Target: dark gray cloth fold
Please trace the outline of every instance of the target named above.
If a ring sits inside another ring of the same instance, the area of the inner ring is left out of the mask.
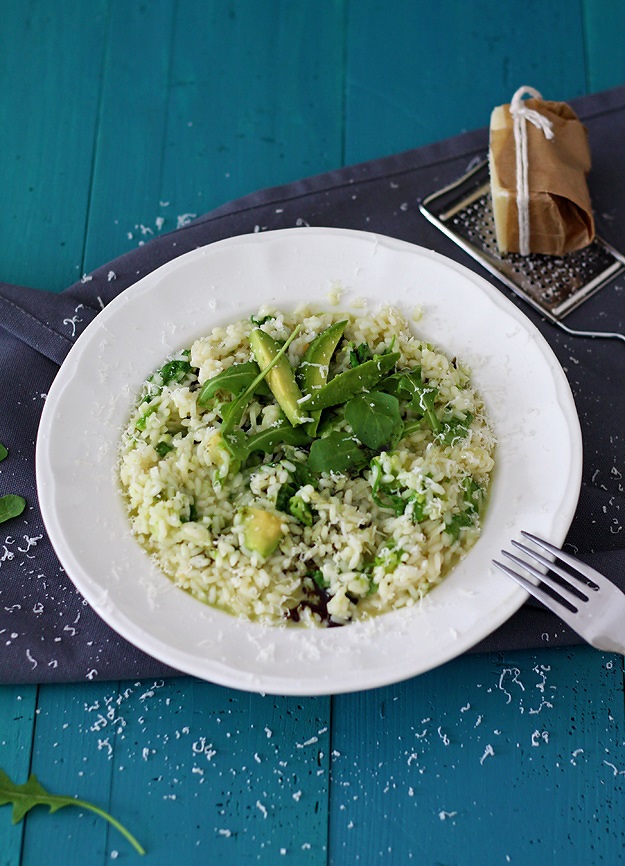
[[[216,209],[175,232],[161,236],[103,266],[58,295],[0,283],[0,441],[9,448],[9,455],[0,465],[0,494],[21,493],[29,505],[22,516],[0,525],[0,683],[14,683],[116,679],[165,676],[175,672],[134,648],[103,623],[82,599],[63,570],[49,542],[38,510],[34,466],[35,442],[41,409],[48,389],[69,348],[102,307],[130,285],[169,260],[195,248],[233,235],[307,225],[352,228],[389,235],[434,249],[466,265],[498,284],[419,213],[419,200],[462,175],[473,161],[486,155],[488,130],[482,129],[443,142],[255,193]],[[593,564],[625,588],[625,547],[620,519],[625,498],[623,487],[623,433],[625,429],[624,346],[615,342],[574,338],[544,321],[522,302],[512,298],[546,336],[569,377],[582,424],[585,461],[582,495],[567,541],[583,560]],[[599,233],[618,249],[625,250],[625,178],[622,142],[625,138],[625,87],[577,100],[573,104],[588,128],[594,163],[589,182]],[[529,603],[475,650],[502,651],[579,643],[578,637],[538,604]],[[576,326],[625,331],[625,288],[618,280],[594,296],[567,320]]]

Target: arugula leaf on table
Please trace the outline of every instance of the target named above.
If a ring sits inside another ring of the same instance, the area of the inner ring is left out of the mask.
[[[126,838],[139,854],[146,854],[145,850],[130,832],[111,815],[92,803],[72,797],[55,795],[48,792],[41,784],[35,774],[30,775],[27,782],[22,784],[14,783],[4,771],[0,769],[0,805],[12,804],[12,823],[15,824],[22,820],[29,811],[37,805],[48,805],[51,814],[66,806],[74,806],[91,811],[108,821],[113,826]]]
[[[24,510],[26,506],[26,502],[23,497],[13,494],[10,494],[0,497],[0,524],[12,518],[19,516]],[[8,455],[8,449],[0,442],[0,461],[4,460]]]
[[[12,494],[8,494],[0,497],[0,524],[12,518],[19,516],[24,510],[26,506],[26,502],[24,498],[18,495]]]

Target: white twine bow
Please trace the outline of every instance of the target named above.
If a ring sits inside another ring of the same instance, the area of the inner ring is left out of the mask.
[[[541,100],[542,96],[537,90],[528,86],[522,86],[515,93],[510,104],[510,112],[513,118],[513,128],[515,144],[516,169],[517,203],[519,230],[519,250],[522,255],[528,255],[530,251],[529,197],[527,136],[527,121],[531,122],[534,126],[542,131],[546,139],[551,140],[554,136],[551,121],[534,109],[528,108],[523,99],[524,94],[528,94],[536,99]]]

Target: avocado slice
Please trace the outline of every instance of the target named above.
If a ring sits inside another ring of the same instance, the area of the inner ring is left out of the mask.
[[[309,395],[326,384],[329,364],[348,322],[344,320],[335,323],[319,334],[310,344],[298,368],[298,378],[301,389],[305,395]],[[310,413],[311,420],[306,427],[306,432],[311,436],[315,436],[321,415],[321,409]]]
[[[282,519],[276,514],[259,507],[249,507],[245,509],[243,520],[244,530],[244,542],[248,550],[258,552],[265,559],[275,552],[283,535],[282,524]]]
[[[303,423],[308,417],[300,405],[303,396],[296,381],[294,372],[286,355],[282,355],[267,374],[266,380],[279,405],[292,425],[296,426]],[[280,349],[280,344],[260,328],[255,328],[250,335],[250,344],[257,363],[262,371],[271,363]]]

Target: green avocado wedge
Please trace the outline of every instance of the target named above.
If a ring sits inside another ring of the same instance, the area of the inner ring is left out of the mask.
[[[287,357],[283,354],[267,373],[266,381],[287,418],[294,427],[304,423],[309,417],[301,405],[303,395],[296,381],[294,372]],[[262,371],[272,363],[281,348],[280,344],[260,328],[255,328],[251,333],[249,338],[251,347],[257,363]]]

